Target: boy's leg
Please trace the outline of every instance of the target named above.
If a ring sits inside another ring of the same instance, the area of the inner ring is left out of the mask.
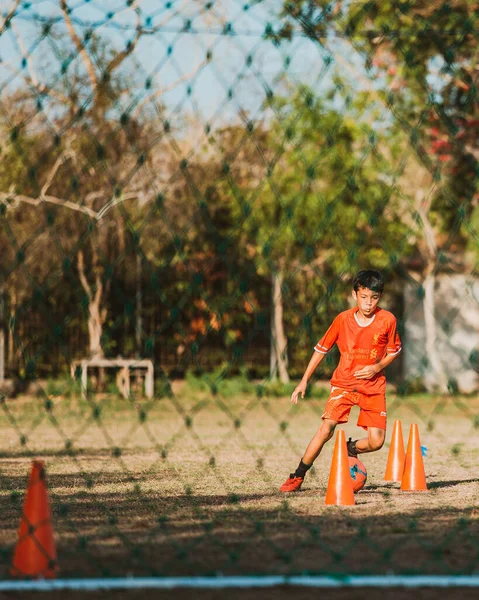
[[[279,489],[284,492],[289,492],[298,490],[301,486],[306,473],[320,453],[325,443],[331,438],[338,423],[346,423],[352,406],[356,403],[348,391],[332,386],[331,391],[322,416],[322,423],[308,445],[302,459],[297,468]]]
[[[311,466],[316,458],[318,457],[325,443],[331,439],[338,422],[331,419],[323,419],[323,422],[309,443],[304,454],[302,461],[307,465]]]
[[[368,427],[368,437],[362,438],[353,442],[348,440],[348,453],[353,456],[364,453],[373,452],[379,450],[384,445],[386,430],[376,427]]]
[[[338,422],[330,419],[323,419],[323,422],[309,443],[303,456],[295,472],[291,474],[284,484],[280,487],[280,491],[287,492],[299,490],[304,479],[306,473],[311,467],[314,461],[319,455],[325,443],[332,437]]]
[[[368,431],[368,437],[353,441],[349,439],[347,446],[349,456],[356,456],[359,454],[371,452],[379,450],[383,445],[385,440],[386,426],[386,400],[385,396],[381,394],[369,396],[361,394],[359,400],[360,413],[358,418],[357,425]]]

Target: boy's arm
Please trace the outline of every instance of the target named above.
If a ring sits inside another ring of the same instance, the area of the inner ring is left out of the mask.
[[[292,394],[290,401],[297,404],[299,394],[301,393],[301,397],[304,398],[308,381],[313,373],[314,371],[323,359],[326,354],[314,351],[301,381],[295,389]]]
[[[341,322],[341,313],[335,319],[325,334],[317,344],[301,381],[295,389],[291,397],[291,402],[297,403],[299,394],[304,398],[308,381],[314,371],[332,347],[336,342],[339,334],[339,330]]]
[[[372,365],[368,365],[355,372],[354,376],[359,379],[370,379],[373,377],[392,363],[398,355],[400,353],[397,353],[393,355],[386,354],[379,362]]]

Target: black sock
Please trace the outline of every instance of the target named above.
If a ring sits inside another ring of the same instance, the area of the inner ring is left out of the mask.
[[[300,477],[304,478],[307,471],[310,469],[312,465],[308,465],[306,464],[301,460],[295,472],[294,473],[294,477]]]
[[[348,455],[353,457],[357,457],[357,456],[360,452],[356,445],[357,441],[360,441],[358,440],[354,440],[353,442],[352,438],[349,438],[347,445]]]

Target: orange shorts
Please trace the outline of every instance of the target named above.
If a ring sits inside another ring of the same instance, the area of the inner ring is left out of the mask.
[[[374,427],[386,430],[386,399],[384,394],[367,395],[359,392],[345,390],[337,387],[332,386],[329,398],[321,419],[330,419],[342,423],[348,422],[349,414],[353,406],[359,406],[360,410],[357,425],[365,430],[369,427]]]

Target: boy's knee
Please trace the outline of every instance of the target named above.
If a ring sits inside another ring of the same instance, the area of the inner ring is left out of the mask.
[[[371,450],[376,451],[382,448],[384,444],[385,440],[385,436],[383,435],[372,435],[374,436],[370,436],[369,443]]]
[[[321,426],[320,431],[321,436],[328,440],[333,436],[336,427],[336,423],[331,423],[327,421],[323,421],[323,422]]]

